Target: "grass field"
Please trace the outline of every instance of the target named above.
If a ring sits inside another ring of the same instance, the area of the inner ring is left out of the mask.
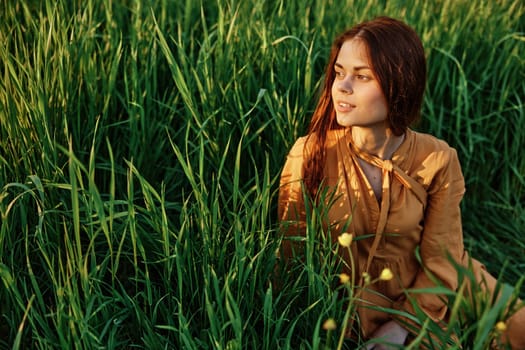
[[[280,169],[294,140],[304,132],[315,103],[332,37],[358,21],[384,14],[406,20],[421,35],[428,55],[429,79],[422,120],[415,128],[438,135],[457,148],[467,184],[463,210],[466,249],[510,285],[502,289],[505,299],[517,295],[525,266],[525,6],[521,0],[368,1],[298,0],[253,1],[225,0],[89,0],[59,1],[7,0],[0,3],[0,321],[0,349],[84,348],[89,349],[334,349],[340,327],[328,333],[322,323],[332,317],[339,326],[344,316],[343,287],[333,283],[337,273],[337,259],[322,260],[316,252],[331,253],[322,238],[311,238],[310,255],[305,265],[287,275],[279,291],[269,283],[276,263],[275,252],[280,242],[276,219],[276,199]],[[455,331],[464,349],[486,349],[505,308],[483,300],[472,306],[453,292],[449,296],[459,317],[440,336],[445,338]],[[421,341],[437,326],[426,322]]]

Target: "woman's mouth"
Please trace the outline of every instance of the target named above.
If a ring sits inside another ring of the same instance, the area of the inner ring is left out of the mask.
[[[337,108],[336,109],[340,112],[348,112],[354,109],[355,107],[355,105],[345,102],[338,102],[336,105]]]

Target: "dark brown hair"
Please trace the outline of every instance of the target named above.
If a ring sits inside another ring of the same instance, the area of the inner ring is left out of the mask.
[[[388,110],[387,120],[394,135],[401,135],[405,132],[409,125],[419,118],[426,82],[426,63],[424,49],[420,39],[415,31],[405,23],[389,17],[379,17],[372,20],[361,23],[344,32],[335,39],[332,45],[328,63],[326,67],[323,89],[310,123],[305,151],[304,180],[309,193],[314,196],[322,180],[325,157],[325,143],[328,130],[340,128],[337,122],[331,94],[331,88],[335,78],[334,65],[343,42],[353,39],[362,40],[366,45],[372,68],[387,102]]]

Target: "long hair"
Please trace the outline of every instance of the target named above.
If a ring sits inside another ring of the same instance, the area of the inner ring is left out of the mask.
[[[317,105],[310,122],[305,150],[304,181],[309,194],[314,197],[323,179],[323,172],[326,155],[326,138],[329,131],[342,127],[337,123],[335,111],[331,95],[331,90],[335,77],[334,65],[337,59],[340,49],[344,42],[353,39],[361,40],[365,43],[372,68],[387,102],[388,109],[387,122],[394,135],[399,136],[406,132],[409,125],[419,118],[426,82],[426,63],[424,49],[420,39],[415,31],[408,25],[398,20],[388,17],[379,17],[372,20],[360,23],[336,37],[332,45],[328,62],[326,67],[323,88]]]

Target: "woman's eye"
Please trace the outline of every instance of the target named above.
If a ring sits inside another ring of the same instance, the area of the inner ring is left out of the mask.
[[[341,78],[344,77],[344,73],[340,71],[335,71],[336,78],[337,77]]]
[[[356,79],[358,80],[365,81],[371,80],[369,79],[371,78],[365,75],[356,75]]]

